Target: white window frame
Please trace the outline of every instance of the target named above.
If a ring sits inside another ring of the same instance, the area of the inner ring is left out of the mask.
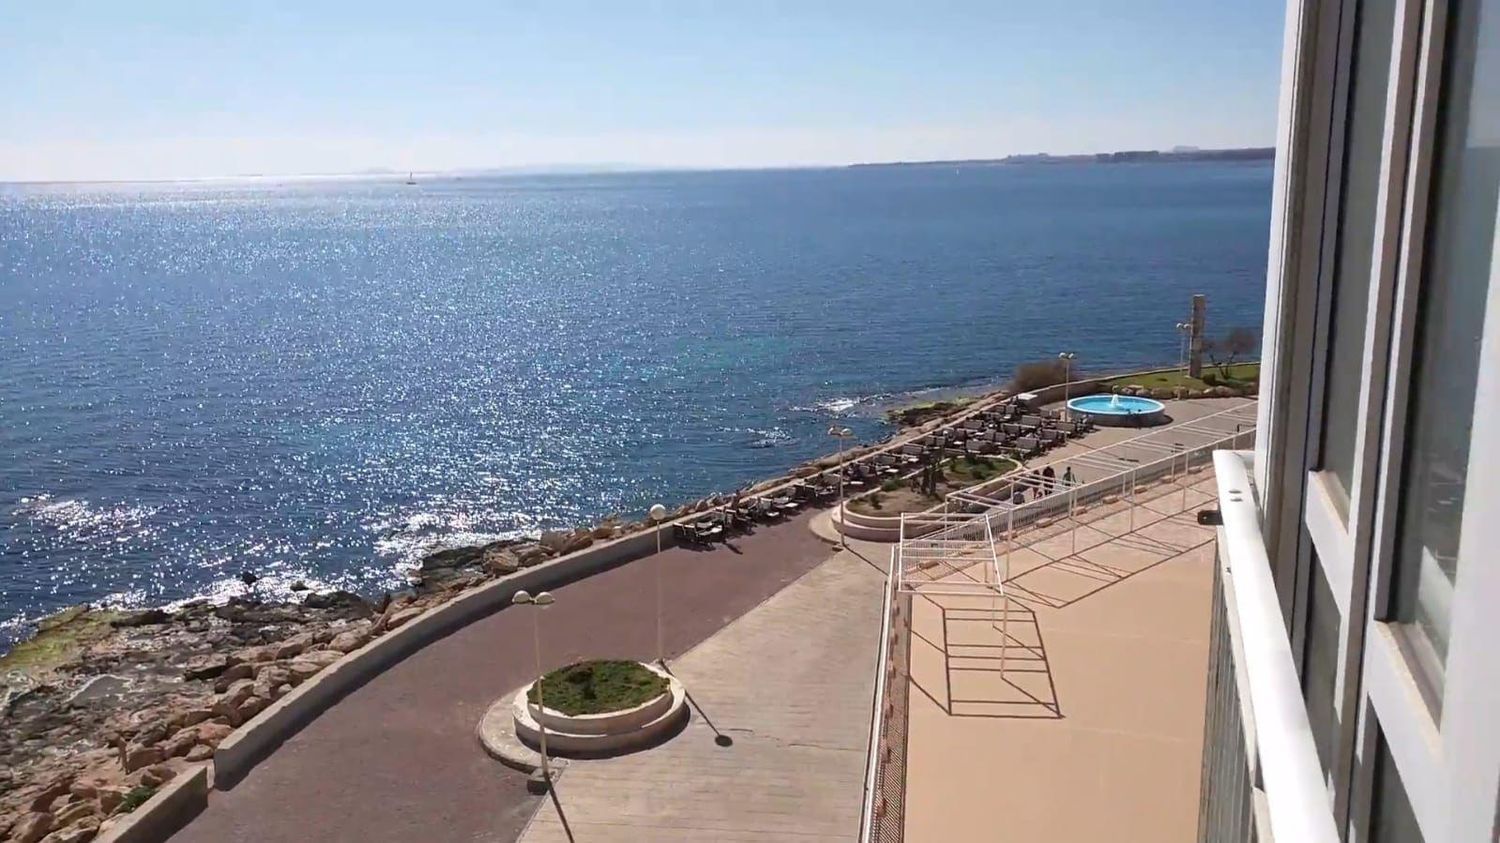
[[[1420,15],[1421,29],[1412,31],[1419,53],[1413,78],[1415,94],[1409,150],[1410,161],[1400,213],[1394,306],[1381,322],[1393,330],[1383,378],[1365,383],[1385,395],[1380,442],[1361,440],[1365,447],[1378,445],[1375,488],[1361,490],[1372,504],[1368,551],[1373,566],[1365,622],[1357,757],[1372,763],[1378,726],[1426,841],[1492,841],[1500,776],[1500,664],[1489,647],[1497,633],[1495,606],[1500,597],[1500,572],[1483,550],[1500,541],[1500,497],[1483,480],[1485,470],[1500,464],[1500,346],[1500,251],[1493,251],[1469,452],[1470,492],[1465,498],[1440,718],[1435,718],[1392,623],[1388,623],[1400,502],[1417,303],[1422,283],[1435,154],[1441,140],[1437,117],[1441,102],[1448,6],[1446,0],[1405,4]],[[1365,838],[1373,793],[1373,764],[1359,763],[1352,784],[1356,805],[1353,840]],[[1500,13],[1500,1],[1487,0],[1490,13]]]
[[[1300,45],[1316,44],[1322,62],[1282,100],[1283,124],[1298,101],[1333,115],[1325,126],[1314,116],[1298,160],[1278,159],[1278,189],[1288,184],[1301,195],[1277,199],[1279,206],[1305,209],[1297,228],[1273,229],[1271,290],[1267,303],[1267,354],[1273,368],[1258,454],[1281,454],[1277,462],[1257,462],[1258,479],[1304,480],[1301,490],[1281,493],[1267,518],[1273,539],[1297,558],[1289,582],[1294,652],[1301,654],[1307,627],[1307,581],[1316,558],[1340,613],[1334,696],[1338,725],[1328,786],[1336,819],[1352,840],[1363,840],[1368,831],[1376,722],[1428,843],[1492,840],[1500,780],[1500,664],[1486,645],[1500,636],[1500,565],[1482,561],[1479,548],[1500,546],[1500,496],[1480,490],[1485,466],[1500,466],[1500,367],[1489,361],[1481,367],[1470,448],[1471,490],[1465,501],[1441,721],[1433,717],[1387,616],[1414,337],[1416,296],[1420,290],[1442,88],[1449,0],[1397,0],[1384,122],[1371,273],[1353,467],[1347,513],[1335,505],[1328,475],[1319,470],[1336,236],[1340,210],[1356,0],[1331,0],[1310,10],[1293,0],[1301,22]],[[1500,259],[1493,259],[1481,361],[1500,360]],[[1307,541],[1289,541],[1290,524],[1275,527],[1280,512],[1297,513]],[[1309,424],[1272,437],[1276,422],[1296,417],[1304,406]],[[1296,360],[1314,361],[1302,373]]]
[[[1337,726],[1329,785],[1336,818],[1348,818],[1358,740],[1359,688],[1348,679],[1359,667],[1367,632],[1364,622],[1370,569],[1359,561],[1369,558],[1388,354],[1399,250],[1417,59],[1416,35],[1423,13],[1423,0],[1396,0],[1382,131],[1381,158],[1370,269],[1372,282],[1368,298],[1363,347],[1360,396],[1356,408],[1354,461],[1346,513],[1335,504],[1332,485],[1340,483],[1328,472],[1315,468],[1306,472],[1302,518],[1316,562],[1328,582],[1340,614],[1334,693]],[[1329,345],[1337,235],[1341,212],[1342,188],[1328,187],[1331,197],[1324,214],[1324,256],[1320,264],[1317,326],[1312,339],[1312,358],[1317,361],[1312,381],[1306,455],[1308,465],[1318,466],[1330,351]],[[1334,139],[1330,145],[1331,171],[1343,178],[1353,47],[1359,37],[1353,25],[1359,0],[1343,0],[1340,26],[1339,73]],[[1312,561],[1303,559],[1298,569],[1307,569]],[[1359,279],[1339,279],[1343,283],[1359,283]],[[1298,584],[1299,593],[1305,593],[1305,582]]]

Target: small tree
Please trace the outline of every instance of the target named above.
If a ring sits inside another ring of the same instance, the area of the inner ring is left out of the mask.
[[[1018,392],[1031,391],[1062,383],[1068,378],[1069,372],[1068,366],[1064,361],[1054,359],[1028,362],[1017,366],[1011,384],[1011,390]],[[1072,374],[1076,378],[1078,369],[1075,364],[1072,368]]]
[[[1223,337],[1205,339],[1202,345],[1203,352],[1214,366],[1218,368],[1221,380],[1230,380],[1230,370],[1237,362],[1254,353],[1259,344],[1255,331],[1246,327],[1236,327],[1228,331]]]

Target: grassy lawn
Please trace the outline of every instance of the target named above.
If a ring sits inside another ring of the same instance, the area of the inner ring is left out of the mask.
[[[1136,385],[1152,388],[1174,388],[1182,386],[1192,389],[1202,389],[1210,385],[1199,379],[1188,377],[1184,369],[1147,375],[1135,375],[1116,378],[1105,382],[1105,386],[1117,385],[1121,386]],[[1237,364],[1229,368],[1229,378],[1219,382],[1229,385],[1244,384],[1259,373],[1259,362]],[[1218,367],[1204,365],[1204,373],[1218,377],[1222,377]]]
[[[570,715],[596,714],[634,708],[657,697],[668,690],[668,680],[635,662],[598,660],[578,663],[554,670],[542,678],[542,695],[546,708]],[[528,696],[529,702],[538,702],[537,689],[534,685]]]
[[[937,494],[933,496],[911,487],[906,480],[888,481],[879,490],[850,502],[850,511],[873,516],[895,516],[905,512],[921,512],[941,503],[945,494],[1008,473],[1019,465],[1011,459],[1000,457],[953,458],[943,465],[943,474],[937,485]]]

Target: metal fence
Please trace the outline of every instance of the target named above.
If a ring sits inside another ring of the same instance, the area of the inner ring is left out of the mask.
[[[1254,818],[1256,786],[1255,757],[1246,748],[1255,745],[1253,717],[1242,702],[1236,666],[1244,662],[1235,653],[1239,637],[1232,628],[1238,623],[1227,592],[1229,585],[1222,558],[1216,559],[1210,630],[1210,650],[1198,834],[1199,843],[1247,843],[1268,840],[1257,835]]]
[[[893,550],[886,586],[881,640],[877,660],[878,672],[873,702],[865,788],[859,839],[864,843],[898,843],[903,840],[905,819],[904,805],[906,773],[908,681],[909,673],[911,596],[898,591],[897,553]]]

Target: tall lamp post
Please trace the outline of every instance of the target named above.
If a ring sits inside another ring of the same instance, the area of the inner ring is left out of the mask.
[[[828,434],[838,440],[838,471],[839,485],[837,509],[839,523],[838,527],[840,547],[846,549],[847,545],[844,529],[844,475],[843,452],[844,440],[852,436],[853,432],[848,428],[835,425],[829,428]]]
[[[1179,344],[1179,369],[1186,369],[1186,350],[1192,328],[1191,322],[1178,322],[1175,329],[1181,334],[1181,340]]]
[[[655,526],[656,550],[655,568],[656,576],[656,628],[657,662],[665,668],[664,652],[663,623],[664,602],[663,597],[663,560],[661,556],[661,525],[667,514],[667,509],[659,503],[652,506],[649,511],[649,517]]]
[[[1071,410],[1067,403],[1069,398],[1070,391],[1071,371],[1071,362],[1077,357],[1075,353],[1063,351],[1058,354],[1058,358],[1064,362],[1065,369],[1064,390],[1064,410],[1066,418],[1071,419]]]
[[[544,709],[543,669],[541,656],[540,611],[554,602],[554,597],[547,591],[538,592],[535,596],[524,590],[519,590],[512,595],[512,605],[531,605],[537,610],[532,613],[537,679],[535,684],[538,709]],[[545,722],[539,716],[538,723],[540,737],[541,771],[541,783],[544,788],[550,788],[551,780],[547,746],[547,734]]]

